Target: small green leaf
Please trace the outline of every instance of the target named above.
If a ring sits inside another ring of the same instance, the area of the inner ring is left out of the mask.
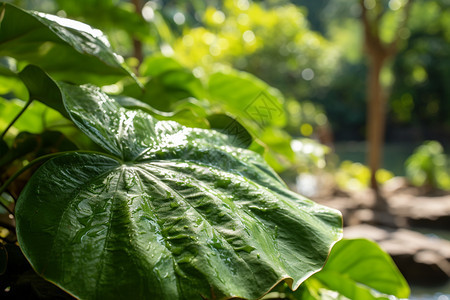
[[[122,58],[112,51],[108,41],[101,31],[80,22],[37,12],[28,12],[7,3],[3,3],[2,10],[3,17],[0,21],[0,55],[13,57],[18,60],[22,60],[39,66],[58,80],[67,80],[72,82],[81,83],[89,82],[99,84],[113,83],[126,76],[133,76],[122,63]]]
[[[158,121],[143,111],[126,109],[98,89],[87,86],[79,87],[60,83],[64,103],[74,123],[105,150],[108,154],[67,154],[48,161],[32,177],[18,200],[16,210],[18,240],[24,253],[38,273],[78,298],[91,299],[117,299],[126,297],[136,299],[218,299],[236,297],[255,299],[260,297],[283,279],[294,289],[323,266],[331,246],[341,237],[341,217],[338,211],[321,206],[290,191],[259,155],[252,151],[230,145],[231,137],[213,130],[189,128],[172,121]]]
[[[58,87],[54,81],[40,68],[36,66],[32,65],[27,65],[19,74],[20,79],[23,81],[29,92],[29,96],[31,100],[37,100],[54,109],[66,117],[69,118],[68,114],[66,110],[62,101],[61,93]]]
[[[323,270],[311,277],[306,283],[313,280],[320,282],[322,288],[337,292],[337,293],[350,299],[368,300],[381,299],[392,299],[392,295],[399,298],[408,298],[410,291],[407,282],[399,271],[389,255],[385,252],[374,242],[364,239],[357,239],[353,240],[341,240],[333,247],[328,260]]]

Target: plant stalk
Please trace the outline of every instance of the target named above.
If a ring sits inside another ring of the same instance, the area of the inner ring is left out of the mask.
[[[33,100],[31,99],[29,100],[28,100],[24,107],[21,110],[10,123],[7,127],[3,132],[1,136],[2,139],[6,134],[8,131],[19,118],[22,115],[32,102]]]

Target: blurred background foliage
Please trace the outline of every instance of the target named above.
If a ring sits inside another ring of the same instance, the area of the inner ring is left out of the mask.
[[[208,116],[226,113],[246,127],[253,139],[252,148],[262,153],[264,148],[266,160],[279,172],[284,174],[334,172],[338,186],[345,189],[367,186],[370,175],[364,164],[364,146],[367,111],[365,101],[367,64],[363,50],[363,35],[360,17],[361,9],[358,0],[291,0],[250,1],[246,0],[180,1],[169,0],[133,1],[113,0],[8,0],[24,9],[38,10],[82,21],[105,32],[115,50],[124,57],[127,65],[137,73],[145,89],[141,90],[129,79],[102,88],[109,93],[127,95],[121,100],[129,106],[137,105],[133,98],[142,100],[149,106],[144,108],[160,118],[170,118],[190,126],[207,127],[214,123]],[[383,69],[381,80],[390,91],[387,112],[386,140],[389,145],[402,143],[402,151],[385,154],[384,168],[377,177],[383,182],[395,175],[407,175],[413,184],[422,185],[428,184],[440,189],[450,189],[446,151],[450,130],[450,0],[415,0],[407,24],[399,34],[398,55]],[[26,91],[21,82],[6,73],[22,68],[11,60],[2,58],[0,78],[2,127],[6,126],[12,115],[25,104],[17,99],[27,99]],[[28,113],[30,117],[15,124],[16,133],[28,127],[22,123],[39,118],[43,127],[33,127],[37,134],[44,128],[71,130],[57,113],[35,105]],[[386,9],[381,19],[380,38],[389,43],[395,38],[392,28],[402,20],[401,10],[405,0],[386,0],[381,2]],[[376,0],[364,0],[366,7],[376,7]],[[253,114],[263,103],[266,114]],[[425,144],[412,153],[425,139],[438,141]]]

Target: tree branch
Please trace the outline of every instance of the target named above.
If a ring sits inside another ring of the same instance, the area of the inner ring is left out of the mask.
[[[409,19],[410,15],[411,8],[412,6],[413,0],[408,0],[403,9],[403,18],[400,22],[396,30],[395,37],[393,41],[387,46],[387,53],[389,56],[393,56],[397,53],[398,49],[398,44],[401,38],[400,35],[401,31],[407,27],[407,23]]]
[[[364,0],[360,0],[361,12],[361,17],[363,25],[364,31],[365,43],[365,47],[367,52],[372,52],[379,53],[380,50],[382,50],[382,45],[378,35],[378,29],[373,27],[378,27],[378,22],[372,23],[369,16],[369,12],[367,8],[364,4]]]

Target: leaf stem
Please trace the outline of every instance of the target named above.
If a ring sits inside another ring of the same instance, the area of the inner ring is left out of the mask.
[[[7,127],[3,132],[1,136],[2,139],[6,134],[7,132],[19,118],[22,115],[32,102],[33,100],[30,98],[26,103],[25,105],[18,114],[10,123]]]

